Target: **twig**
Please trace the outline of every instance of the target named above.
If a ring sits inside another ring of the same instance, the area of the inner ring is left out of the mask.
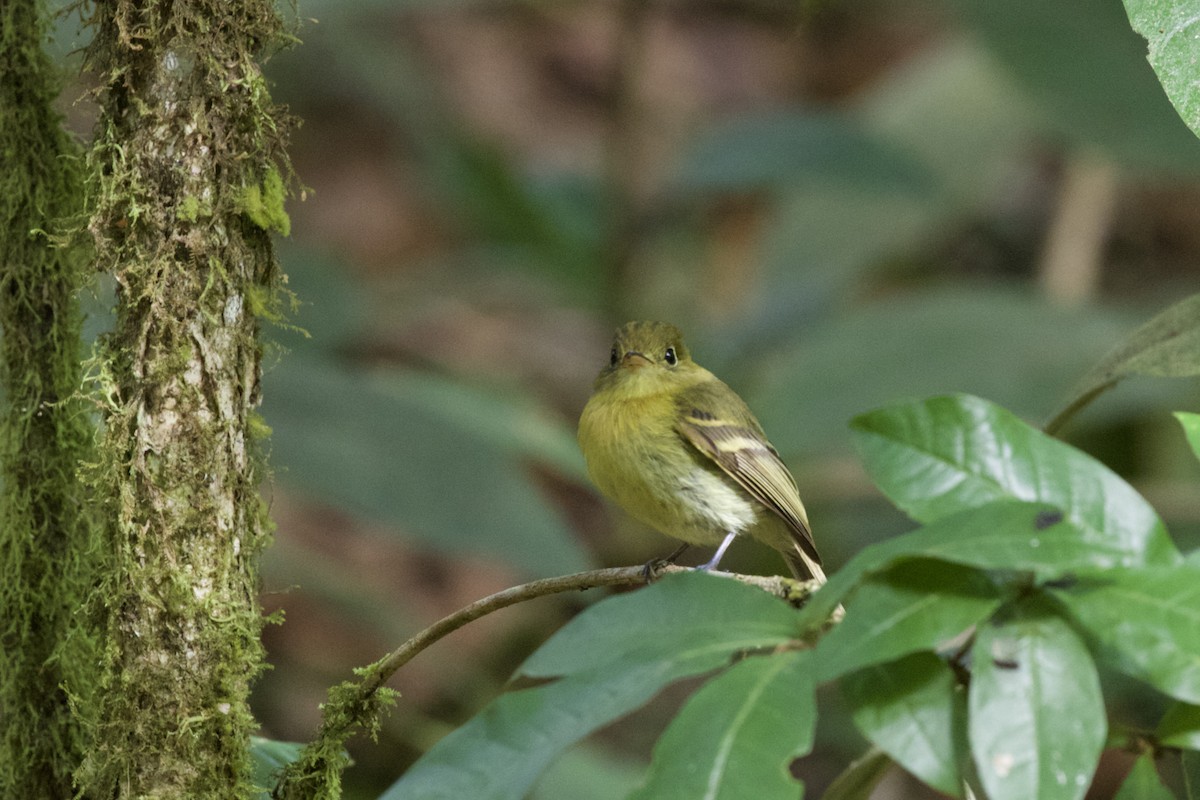
[[[271,797],[279,799],[298,797],[311,798],[333,796],[330,787],[340,782],[340,773],[347,761],[342,748],[356,727],[372,733],[378,728],[380,714],[390,698],[383,687],[387,680],[418,654],[450,633],[481,617],[507,607],[543,596],[608,586],[637,586],[667,574],[691,572],[693,568],[659,563],[648,569],[644,566],[622,567],[588,571],[530,582],[503,590],[471,603],[432,624],[368,667],[355,670],[360,679],[356,682],[346,682],[331,689],[329,702],[322,706],[322,723],[317,736],[283,772]],[[713,571],[713,575],[731,578],[753,586],[794,604],[801,604],[816,587],[814,582],[802,582],[780,576],[757,576]]]
[[[1118,380],[1114,379],[1094,387],[1082,394],[1064,408],[1052,419],[1043,426],[1043,432],[1051,436],[1056,436],[1066,423],[1085,407],[1106,391],[1112,388],[1117,384]]]

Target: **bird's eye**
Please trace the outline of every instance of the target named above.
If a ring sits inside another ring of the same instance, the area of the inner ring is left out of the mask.
[[[618,352],[616,347],[611,349],[610,358],[610,366],[616,366],[618,362]]]
[[[677,358],[675,350],[672,346],[666,349],[664,356],[664,359],[669,366],[674,366],[677,362]]]

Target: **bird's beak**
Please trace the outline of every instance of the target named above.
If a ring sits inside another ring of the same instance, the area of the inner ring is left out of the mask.
[[[632,368],[640,368],[645,366],[649,366],[652,362],[642,354],[635,351],[630,351],[625,353],[622,359],[622,366]]]

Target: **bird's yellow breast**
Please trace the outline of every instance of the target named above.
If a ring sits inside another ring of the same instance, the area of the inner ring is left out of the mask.
[[[581,417],[578,438],[591,477],[602,492],[636,518],[666,534],[696,544],[710,545],[719,542],[726,533],[753,525],[757,509],[741,489],[712,466],[677,433],[675,426],[677,412],[673,398],[665,393],[617,398],[610,392],[597,392],[588,403]]]

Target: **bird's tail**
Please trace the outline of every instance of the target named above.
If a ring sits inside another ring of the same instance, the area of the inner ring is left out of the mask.
[[[819,585],[823,585],[827,579],[820,563],[810,556],[797,544],[792,552],[784,552],[783,556],[795,578],[799,580],[815,580]]]
[[[784,557],[794,576],[799,580],[813,580],[817,582],[817,588],[825,584],[827,579],[820,563],[812,559],[797,545],[794,552],[785,553]],[[845,609],[840,603],[829,617],[831,623],[841,622],[845,615]]]

